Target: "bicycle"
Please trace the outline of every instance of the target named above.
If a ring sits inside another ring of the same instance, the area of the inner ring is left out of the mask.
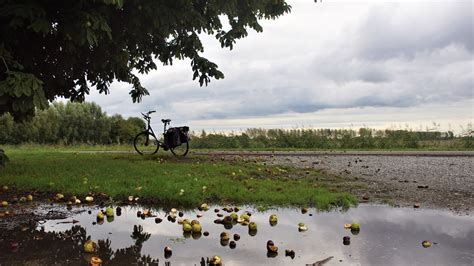
[[[170,125],[171,119],[161,119],[164,125],[164,129],[163,136],[164,142],[159,141],[156,136],[150,124],[151,120],[150,114],[157,111],[150,111],[145,114],[141,113],[144,119],[148,123],[144,131],[137,134],[134,140],[134,147],[137,152],[142,155],[147,154],[156,154],[161,146],[165,151],[169,149],[175,156],[186,156],[188,152],[189,148],[189,127],[182,127],[168,128],[168,131],[166,126]]]

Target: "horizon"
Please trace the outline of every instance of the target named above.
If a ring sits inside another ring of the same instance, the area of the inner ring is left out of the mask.
[[[328,126],[296,125],[289,127],[272,127],[270,126],[266,127],[261,125],[256,127],[245,127],[235,128],[231,127],[227,128],[223,126],[220,128],[203,128],[195,129],[191,128],[190,131],[194,134],[198,134],[203,131],[207,133],[228,135],[245,133],[249,130],[256,129],[271,130],[275,130],[279,129],[284,130],[318,130],[322,129],[337,130],[350,130],[357,131],[363,128],[375,131],[396,130],[403,130],[415,132],[439,132],[443,133],[452,132],[456,136],[469,136],[473,134],[474,130],[474,123],[470,122],[466,124],[450,124],[444,125],[434,120],[426,124],[417,124],[419,125],[405,123],[401,122],[397,124],[394,123],[383,126],[370,126],[366,124],[359,124],[357,125],[353,123],[347,126],[343,125],[338,127],[336,126]],[[132,117],[142,119],[140,114],[125,117],[118,113],[108,113],[103,108],[98,105],[104,113],[108,116],[120,115],[126,119]],[[159,128],[163,126],[159,118],[155,118],[155,120],[152,119],[151,124],[153,128]],[[71,101],[55,101],[49,105],[51,106],[55,103],[65,104]],[[98,103],[85,101],[84,103],[89,103],[96,104]],[[232,120],[226,122],[232,125]],[[179,126],[173,124],[170,126]]]

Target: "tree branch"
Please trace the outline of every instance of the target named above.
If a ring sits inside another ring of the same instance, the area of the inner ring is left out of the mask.
[[[9,72],[9,68],[6,62],[4,57],[2,56],[0,56],[1,57],[4,64],[6,68],[6,72]]]

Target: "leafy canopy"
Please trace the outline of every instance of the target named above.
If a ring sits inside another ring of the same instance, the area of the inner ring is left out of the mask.
[[[157,68],[156,63],[160,62],[165,65],[171,65],[174,59],[191,58],[191,68],[200,85],[207,85],[211,78],[220,79],[225,76],[219,70],[216,64],[201,56],[204,49],[199,37],[201,33],[215,36],[223,47],[232,48],[237,39],[247,36],[249,28],[260,32],[263,28],[258,24],[258,19],[274,19],[290,11],[291,7],[283,0],[76,0],[72,1],[56,0],[0,0],[0,113],[10,112],[16,118],[23,118],[34,114],[35,107],[43,108],[58,96],[81,102],[90,91],[90,86],[94,87],[101,93],[107,94],[111,83],[115,80],[130,83],[132,87],[130,94],[135,103],[149,93],[141,84],[139,79],[134,73],[146,73]]]

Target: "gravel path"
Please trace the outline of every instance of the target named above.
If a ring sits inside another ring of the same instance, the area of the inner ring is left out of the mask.
[[[427,206],[448,208],[461,212],[474,208],[474,159],[470,157],[442,157],[420,156],[413,157],[397,156],[331,156],[299,157],[273,157],[273,163],[288,163],[302,167],[310,166],[346,176],[356,177],[368,184],[368,189],[365,193],[368,197],[375,196],[379,199],[385,195],[394,200],[395,203],[402,205],[412,205],[416,202],[420,202]]]
[[[369,152],[334,153],[280,152],[271,154],[251,153],[225,153],[225,157],[238,155],[248,157],[262,157],[272,164],[315,168],[342,176],[352,183],[355,178],[365,186],[349,190],[360,197],[361,201],[387,202],[402,206],[412,206],[418,202],[422,207],[437,208],[445,208],[461,214],[474,214],[474,157],[472,152],[380,152],[373,153]]]

